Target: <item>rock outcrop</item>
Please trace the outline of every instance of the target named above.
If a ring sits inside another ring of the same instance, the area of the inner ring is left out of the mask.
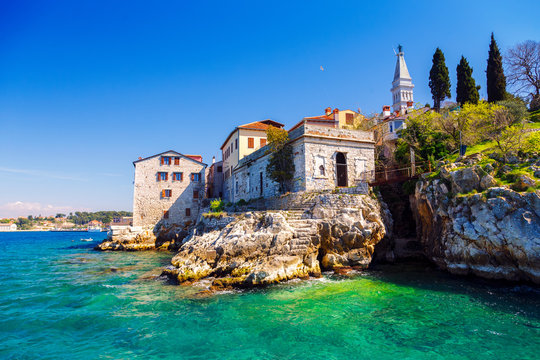
[[[188,234],[188,230],[184,228],[171,227],[169,228],[161,228],[156,236],[154,229],[137,227],[126,226],[124,227],[118,227],[111,232],[106,240],[96,246],[95,249],[102,251],[133,251],[156,250],[178,250],[182,243],[182,241]]]
[[[425,177],[417,183],[411,206],[416,215],[417,231],[426,255],[439,266],[455,274],[473,274],[484,278],[531,281],[540,284],[540,196],[538,191],[520,193],[507,187],[493,187],[496,183],[487,166],[482,167],[477,165],[460,169],[451,164],[441,167],[441,178],[429,180]]]
[[[347,267],[364,268],[369,265],[375,244],[381,240],[385,234],[385,228],[381,214],[380,203],[366,195],[327,194],[317,196],[313,207],[307,211],[282,211],[248,212],[220,219],[203,218],[196,227],[192,236],[185,242],[165,273],[182,283],[211,278],[213,288],[248,287],[270,284],[286,280],[321,275],[321,270],[342,269]]]

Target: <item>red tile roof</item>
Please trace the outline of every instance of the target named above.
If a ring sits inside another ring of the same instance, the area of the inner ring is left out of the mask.
[[[228,136],[220,148],[221,149],[223,149],[225,145],[233,134],[239,129],[252,130],[265,131],[271,126],[282,128],[284,127],[284,124],[268,119],[265,120],[259,121],[258,121],[246,124],[240,125],[233,130]]]

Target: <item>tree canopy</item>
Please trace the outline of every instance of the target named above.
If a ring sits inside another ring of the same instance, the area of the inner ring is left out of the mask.
[[[429,80],[429,84],[434,102],[434,107],[438,112],[440,109],[440,105],[443,100],[451,96],[450,89],[450,82],[448,69],[445,63],[444,53],[438,48],[437,48],[433,56],[433,64],[430,73]]]
[[[266,132],[271,154],[266,168],[268,176],[273,181],[278,183],[280,192],[283,193],[289,190],[294,175],[295,169],[292,150],[292,146],[288,144],[289,138],[286,130],[270,126]]]
[[[531,102],[531,110],[534,110],[532,105],[540,108],[535,102],[540,102],[540,42],[530,40],[519,44],[508,50],[505,61],[508,77],[508,82],[513,88],[514,94],[528,98]]]
[[[492,32],[488,56],[486,73],[487,77],[487,93],[489,102],[497,102],[505,99],[506,95],[506,80],[503,69],[502,57]]]
[[[476,85],[474,78],[472,76],[473,69],[469,65],[468,61],[462,55],[460,62],[457,67],[457,76],[456,97],[456,101],[461,104],[470,103],[477,104],[479,100],[479,95],[478,91],[480,87]]]

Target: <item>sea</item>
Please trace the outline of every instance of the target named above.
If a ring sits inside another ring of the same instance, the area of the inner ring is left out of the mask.
[[[426,264],[407,264],[379,266],[347,277],[328,274],[318,279],[293,281],[261,289],[207,294],[202,287],[172,285],[160,276],[161,269],[169,264],[172,254],[167,252],[98,252],[92,248],[105,237],[104,233],[60,232],[14,232],[0,234],[0,359],[340,359],[540,359],[540,288],[530,285],[488,281],[449,275]]]

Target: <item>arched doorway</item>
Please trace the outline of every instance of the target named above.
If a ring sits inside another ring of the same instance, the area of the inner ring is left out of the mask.
[[[346,187],[348,186],[347,181],[347,167],[346,158],[344,154],[340,152],[339,151],[336,155],[336,168],[337,186],[340,187]]]

